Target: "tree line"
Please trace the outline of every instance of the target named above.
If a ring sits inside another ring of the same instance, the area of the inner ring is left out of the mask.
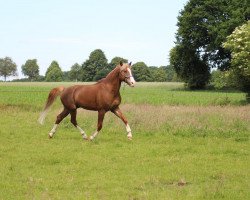
[[[90,53],[89,58],[82,64],[74,63],[69,71],[62,71],[62,70],[57,61],[53,61],[47,69],[45,76],[39,75],[39,66],[36,59],[28,59],[21,67],[22,73],[28,78],[18,79],[13,80],[15,81],[46,81],[50,82],[71,81],[81,81],[86,82],[93,81],[97,81],[103,78],[121,62],[119,61],[128,62],[128,60],[121,57],[114,57],[109,63],[104,53],[101,49],[96,49]],[[178,81],[176,74],[173,67],[169,66],[162,66],[158,67],[154,66],[148,66],[143,62],[138,62],[132,65],[133,74],[137,82],[138,81],[155,82],[174,81]],[[4,76],[5,81],[7,76],[13,76],[17,74],[17,67],[11,58],[8,57],[0,59],[0,76]]]

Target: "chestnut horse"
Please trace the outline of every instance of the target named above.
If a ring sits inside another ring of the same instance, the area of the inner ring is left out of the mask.
[[[59,96],[64,107],[63,111],[58,115],[55,123],[52,129],[49,133],[49,138],[53,137],[60,122],[69,114],[71,115],[71,122],[80,132],[84,140],[89,138],[84,131],[79,127],[76,120],[77,110],[79,108],[83,108],[89,110],[98,111],[98,117],[97,130],[90,136],[90,140],[93,140],[98,134],[102,127],[103,120],[106,112],[111,111],[125,123],[127,133],[127,137],[130,141],[132,138],[132,133],[129,125],[127,120],[121,111],[119,107],[121,100],[121,96],[119,90],[123,81],[129,85],[129,86],[134,87],[135,81],[132,75],[131,68],[131,63],[128,64],[120,62],[120,64],[113,69],[106,77],[96,83],[92,85],[76,85],[66,88],[63,87],[63,86],[52,89],[49,94],[45,107],[38,121],[42,124],[50,107],[53,103],[58,95]]]

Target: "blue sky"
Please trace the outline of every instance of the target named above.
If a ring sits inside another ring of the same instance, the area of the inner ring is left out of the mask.
[[[174,46],[177,18],[179,12],[188,0],[179,0],[175,1],[165,0],[69,0],[0,0],[0,58],[7,56],[11,57],[18,66],[18,71],[19,77],[24,77],[21,73],[21,66],[28,59],[37,59],[40,69],[40,74],[44,75],[50,63],[54,60],[58,62],[63,71],[69,70],[72,65],[77,62],[81,64],[86,60],[91,52],[98,48],[102,49],[109,61],[116,56],[121,56],[133,62],[143,61],[149,66],[160,66],[169,64],[169,50]]]

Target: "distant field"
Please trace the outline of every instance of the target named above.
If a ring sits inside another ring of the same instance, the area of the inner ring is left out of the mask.
[[[194,91],[190,91],[184,90],[182,83],[137,83],[136,88],[129,88],[129,86],[121,86],[121,93],[123,97],[123,103],[136,104],[166,105],[201,105],[199,106],[208,105],[240,105],[245,104],[245,94],[240,92],[225,92],[209,90]],[[68,86],[76,84],[92,84],[90,83],[0,83],[0,103],[4,104],[5,103],[10,101],[12,103],[20,103],[20,98],[22,99],[21,103],[22,102],[40,106],[44,102],[44,98],[46,98],[50,89],[61,85]]]
[[[110,113],[105,116],[103,129],[94,142],[83,141],[79,133],[71,124],[69,118],[65,119],[60,126],[54,138],[49,140],[47,136],[61,107],[59,99],[48,114],[44,127],[38,124],[37,119],[43,107],[48,94],[51,88],[61,85],[69,86],[76,83],[0,83],[0,182],[0,199],[146,199],[250,199],[249,185],[250,179],[249,141],[250,129],[250,105],[246,105],[244,93],[238,92],[202,91],[185,91],[181,83],[138,83],[135,88],[121,87],[123,102],[121,108],[128,119],[134,135],[133,141],[127,141],[125,128],[120,120]],[[80,126],[90,135],[96,128],[97,113],[84,110],[79,110],[77,119]]]

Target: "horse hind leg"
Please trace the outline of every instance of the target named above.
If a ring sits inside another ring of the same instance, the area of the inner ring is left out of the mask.
[[[64,108],[64,110],[58,115],[55,123],[53,127],[49,133],[49,138],[52,138],[55,133],[57,128],[59,124],[69,113],[68,109]]]
[[[88,136],[86,134],[81,128],[82,127],[78,126],[76,119],[76,115],[77,113],[76,108],[74,111],[73,109],[70,113],[71,117],[71,122],[80,132],[84,140],[88,140]]]

